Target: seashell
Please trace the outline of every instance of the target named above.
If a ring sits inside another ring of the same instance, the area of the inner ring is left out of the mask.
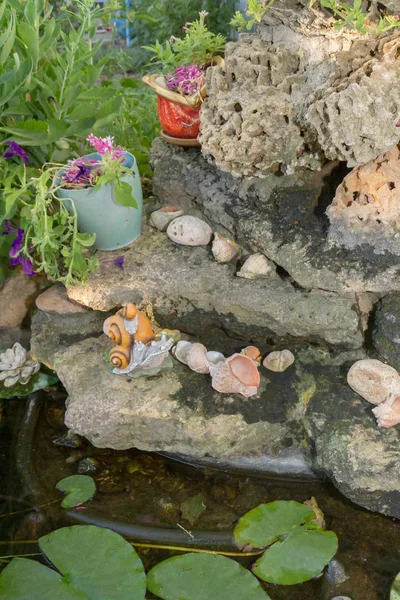
[[[380,404],[389,398],[390,394],[400,395],[400,376],[395,369],[376,359],[365,359],[355,362],[347,374],[347,382],[352,389],[366,400],[371,403],[376,405]]]
[[[225,360],[225,356],[221,353],[216,351],[209,351],[208,353],[207,351],[206,357],[209,362],[213,364],[217,364],[217,363],[222,361]]]
[[[114,368],[123,369],[127,368],[130,363],[131,353],[131,348],[124,346],[115,346],[110,352],[109,357],[110,363]]]
[[[211,363],[210,368],[210,372],[212,379],[212,387],[217,391],[223,393],[239,393],[245,397],[249,397],[256,394],[260,383],[260,375],[254,361],[250,358],[242,354],[235,354],[224,361],[219,362],[215,365]]]
[[[197,343],[193,343],[189,349],[186,356],[187,364],[191,370],[197,373],[208,374],[210,371],[210,363],[207,359],[207,350],[203,344]]]
[[[212,232],[211,228],[207,223],[196,217],[192,216],[184,215],[173,220],[169,225],[167,229],[167,234],[170,240],[178,244],[189,246],[200,246],[209,244],[212,236]]]
[[[276,271],[275,267],[272,262],[267,259],[264,255],[260,254],[254,254],[249,257],[245,262],[240,270],[237,274],[237,276],[248,279],[253,279],[268,278],[274,275]]]
[[[233,241],[226,237],[219,234],[220,233],[215,233],[214,238],[212,245],[212,252],[214,257],[217,262],[222,263],[228,263],[234,259],[239,257],[241,250],[239,245]]]
[[[165,231],[171,221],[183,215],[183,210],[178,207],[174,206],[166,206],[162,208],[151,213],[149,224],[153,226],[160,231]]]
[[[275,372],[283,372],[295,362],[295,358],[291,351],[287,350],[280,351],[274,351],[267,355],[263,362],[263,366],[268,369]]]
[[[188,364],[187,361],[187,354],[189,350],[189,349],[192,345],[192,342],[181,340],[176,344],[172,350],[172,353],[175,358],[182,363],[186,365]]]
[[[260,365],[261,361],[261,355],[260,351],[257,347],[253,346],[249,346],[241,350],[241,354],[242,354],[249,357],[250,358],[259,365]]]
[[[400,423],[400,396],[396,394],[391,394],[389,398],[384,402],[380,404],[372,411],[376,417],[378,426],[384,428],[389,428],[394,426]]]

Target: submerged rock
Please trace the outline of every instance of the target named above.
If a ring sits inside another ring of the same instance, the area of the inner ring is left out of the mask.
[[[381,357],[396,369],[400,371],[400,296],[392,294],[383,298],[378,302],[375,313],[374,325],[372,333],[372,340]]]

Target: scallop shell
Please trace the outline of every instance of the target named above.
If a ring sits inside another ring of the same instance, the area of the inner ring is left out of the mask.
[[[207,358],[207,350],[203,344],[197,343],[193,343],[189,349],[186,356],[187,364],[191,370],[197,373],[208,374],[210,371],[210,363]]]
[[[176,345],[172,350],[172,353],[175,358],[182,363],[186,365],[188,364],[187,359],[187,355],[189,350],[192,345],[192,342],[181,340]]]
[[[396,394],[392,394],[386,401],[382,403],[378,406],[372,411],[377,419],[377,423],[379,427],[385,428],[389,428],[394,426],[400,423],[400,397]]]
[[[217,233],[215,234],[212,246],[212,252],[214,257],[217,262],[222,263],[228,263],[236,258],[238,258],[241,250],[239,245],[230,239]]]
[[[395,369],[376,359],[365,359],[355,362],[347,374],[347,382],[352,389],[370,403],[377,405],[388,399],[391,394],[400,395],[400,376]]]
[[[169,225],[167,229],[167,235],[169,239],[178,244],[189,246],[197,246],[208,245],[212,236],[212,232],[211,228],[207,223],[196,217],[192,216],[184,215],[173,220]]]
[[[178,207],[174,206],[166,206],[162,208],[151,213],[149,224],[156,228],[157,230],[162,231],[166,230],[170,222],[179,217],[183,215],[183,210]]]
[[[241,350],[241,354],[242,354],[249,357],[250,358],[259,365],[260,365],[261,361],[261,355],[260,351],[257,347],[253,346],[249,346]]]
[[[249,257],[245,262],[240,270],[237,274],[237,276],[248,279],[252,279],[269,278],[275,275],[276,271],[275,267],[272,262],[267,259],[264,255],[260,254],[254,254]]]
[[[245,397],[249,397],[256,394],[260,383],[260,376],[257,367],[252,359],[242,354],[235,354],[229,358],[214,365],[210,365],[210,373],[212,377],[212,388],[221,393],[239,393]]]
[[[267,355],[263,362],[263,366],[268,369],[275,372],[283,372],[295,362],[295,358],[291,351],[287,350],[280,351],[275,351]]]

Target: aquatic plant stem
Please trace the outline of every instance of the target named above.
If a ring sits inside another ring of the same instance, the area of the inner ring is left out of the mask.
[[[235,557],[240,557],[259,556],[265,552],[265,549],[254,552],[236,552],[217,550],[209,550],[197,548],[190,547],[186,547],[163,545],[141,543],[133,542],[129,542],[133,547],[138,548],[160,549],[194,553],[198,553],[216,555],[230,556]]]
[[[0,518],[9,517],[7,516],[12,516],[25,512],[33,511],[37,511],[39,509],[44,508],[51,505],[56,503],[60,503],[63,499],[64,498],[60,498],[44,504],[36,506],[30,506],[29,508],[21,509],[21,510],[3,514],[0,515]],[[1,495],[0,498],[1,500]]]

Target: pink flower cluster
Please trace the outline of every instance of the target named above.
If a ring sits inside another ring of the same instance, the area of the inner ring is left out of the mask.
[[[97,137],[92,134],[90,134],[87,139],[87,140],[98,153],[103,156],[109,154],[110,154],[113,159],[117,159],[121,158],[124,152],[120,145],[114,147],[114,137],[110,136],[103,138]]]
[[[172,72],[166,75],[166,84],[168,88],[184,95],[193,95],[200,91],[205,83],[205,71],[194,64],[187,66],[182,66],[177,68]]]

